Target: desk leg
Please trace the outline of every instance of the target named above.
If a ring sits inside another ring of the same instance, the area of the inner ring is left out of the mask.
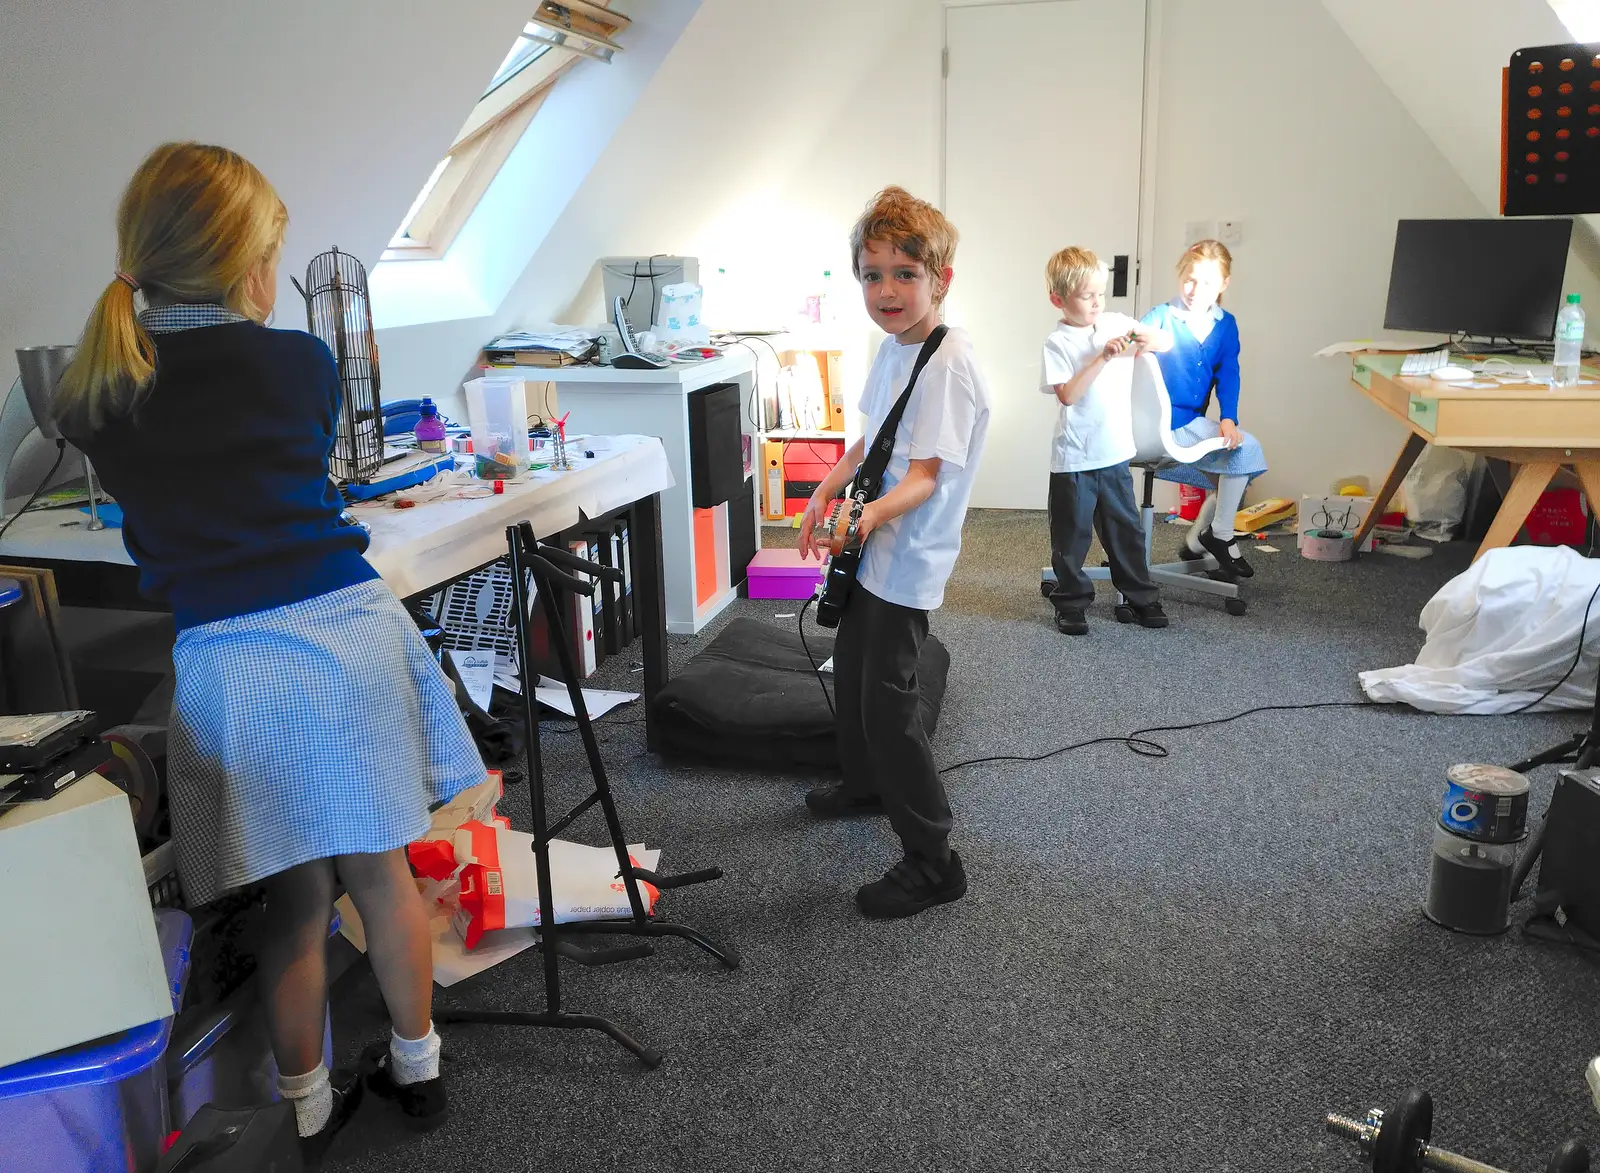
[[[634,570],[634,608],[642,645],[647,751],[659,751],[659,736],[653,716],[654,700],[668,679],[663,556],[659,495],[652,495],[638,501],[631,507],[630,538],[630,556]]]
[[[1586,495],[1589,512],[1600,514],[1600,461],[1593,460],[1574,461],[1574,468]]]
[[[1528,515],[1558,470],[1559,464],[1554,461],[1535,461],[1518,466],[1510,487],[1504,498],[1482,543],[1474,556],[1474,562],[1489,550],[1509,546],[1523,526]]]
[[[1426,439],[1412,432],[1408,437],[1386,479],[1375,498],[1366,518],[1355,536],[1354,549],[1359,551],[1420,454],[1426,446]]]

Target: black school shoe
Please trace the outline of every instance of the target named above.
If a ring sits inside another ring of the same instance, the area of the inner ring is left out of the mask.
[[[1142,606],[1130,603],[1126,603],[1118,607],[1116,613],[1119,622],[1136,623],[1145,628],[1166,628],[1170,623],[1159,600]]]
[[[967,879],[960,856],[952,848],[948,861],[941,866],[905,858],[893,866],[882,879],[861,887],[855,896],[858,906],[864,915],[873,919],[891,919],[911,916],[934,906],[955,901],[967,892]]]
[[[330,1073],[333,1104],[330,1118],[318,1132],[299,1138],[303,1163],[308,1170],[319,1170],[325,1154],[338,1133],[351,1118],[362,1100],[363,1086],[359,1073],[343,1069]]]
[[[1254,574],[1253,568],[1243,556],[1234,554],[1231,549],[1237,549],[1236,541],[1224,541],[1213,534],[1211,527],[1207,526],[1198,536],[1198,540],[1205,549],[1215,557],[1222,571],[1229,572],[1237,578],[1251,578]]]
[[[431,1079],[403,1085],[395,1082],[390,1067],[392,1060],[388,1043],[380,1041],[371,1045],[362,1054],[361,1067],[367,1087],[378,1097],[398,1104],[408,1125],[418,1131],[430,1131],[442,1125],[448,1117],[448,1103],[442,1075]]]
[[[810,789],[805,796],[805,804],[813,815],[823,818],[836,818],[880,814],[884,810],[882,797],[875,793],[863,794],[847,790],[842,783],[829,783]]]
[[[1078,608],[1063,608],[1056,610],[1055,623],[1058,633],[1077,636],[1088,634],[1088,627],[1085,610]]]

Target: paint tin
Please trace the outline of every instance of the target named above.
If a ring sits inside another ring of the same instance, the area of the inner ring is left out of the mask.
[[[1326,562],[1344,562],[1352,559],[1355,546],[1353,533],[1329,529],[1314,529],[1303,532],[1300,541],[1300,553],[1305,559]]]
[[[1440,825],[1455,835],[1477,842],[1500,844],[1520,842],[1526,835],[1529,783],[1524,775],[1503,767],[1479,764],[1456,764],[1447,769],[1447,784]]]

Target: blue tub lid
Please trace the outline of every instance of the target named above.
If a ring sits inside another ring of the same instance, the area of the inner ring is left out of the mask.
[[[0,577],[0,609],[20,600],[23,594],[20,584],[15,578]]]
[[[173,1022],[172,1015],[157,1021],[0,1069],[0,1099],[58,1091],[77,1086],[119,1082],[142,1071],[163,1057]],[[154,911],[158,936],[176,1012],[188,977],[193,924],[188,915],[178,910],[161,909]]]

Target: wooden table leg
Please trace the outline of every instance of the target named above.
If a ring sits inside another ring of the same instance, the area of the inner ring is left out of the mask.
[[[1531,510],[1558,470],[1559,464],[1554,461],[1535,461],[1518,466],[1510,487],[1482,543],[1474,556],[1474,562],[1489,550],[1508,546],[1516,537]]]
[[[1354,539],[1354,550],[1360,551],[1370,532],[1374,527],[1427,443],[1425,439],[1412,432],[1408,437]]]
[[[1591,513],[1600,513],[1600,460],[1581,460],[1572,463],[1587,498],[1587,507]]]

